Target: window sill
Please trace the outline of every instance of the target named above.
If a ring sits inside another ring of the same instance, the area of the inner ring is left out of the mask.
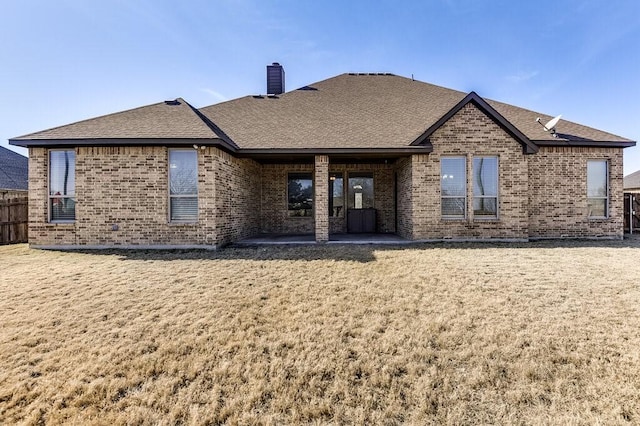
[[[53,225],[71,225],[75,224],[76,221],[74,220],[70,221],[49,221],[48,224]]]
[[[182,221],[184,222],[178,221],[171,221],[167,223],[170,226],[194,226],[199,224],[199,222],[197,221]]]
[[[592,216],[588,217],[588,220],[593,221],[606,221],[610,219],[610,217],[599,217]]]

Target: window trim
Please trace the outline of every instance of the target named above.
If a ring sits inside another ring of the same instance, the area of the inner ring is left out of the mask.
[[[315,175],[314,171],[304,171],[306,170],[299,171],[293,170],[289,170],[286,174],[286,183],[285,181],[286,189],[285,207],[286,215],[287,219],[301,220],[308,219],[314,219],[316,206],[315,199],[315,192],[316,188],[315,179]],[[304,216],[290,215],[290,211],[298,211],[296,210],[289,210],[289,183],[291,175],[307,175],[307,173],[310,177],[312,189],[312,193],[311,214],[308,216]]]
[[[446,156],[441,156],[439,161],[440,163],[439,177],[440,183],[440,211],[441,219],[449,221],[454,220],[466,220],[468,216],[468,176],[467,157],[463,155],[448,155]],[[443,195],[443,184],[442,180],[443,172],[442,165],[443,167],[443,159],[459,159],[463,160],[464,168],[464,196],[459,196]],[[463,215],[445,215],[442,210],[443,204],[442,199],[463,199],[464,203],[463,211]]]
[[[472,157],[472,193],[471,191],[472,199],[472,204],[473,214],[474,220],[485,221],[496,220],[500,220],[500,161],[498,155],[480,155]],[[475,174],[475,158],[481,159],[486,158],[496,158],[496,196],[476,196],[473,191],[473,187]],[[495,198],[496,202],[496,214],[491,216],[487,215],[476,215],[474,206],[476,198],[485,198],[490,199]]]
[[[592,216],[588,210],[587,215],[588,219],[593,220],[601,220],[610,218],[610,210],[609,206],[610,200],[610,172],[609,159],[588,159],[586,169],[586,177],[587,179],[586,184],[587,206],[588,209],[590,199],[601,200],[605,200],[605,216]],[[606,197],[589,197],[589,163],[605,163],[605,181]]]
[[[47,153],[47,222],[53,224],[73,224],[77,221],[76,214],[76,210],[75,208],[77,204],[75,190],[75,162],[77,154],[75,148],[57,148],[55,149],[49,149]],[[65,151],[74,152],[74,196],[66,196],[60,195],[56,196],[51,194],[51,152],[63,152]],[[55,197],[56,199],[65,198],[69,198],[74,200],[74,219],[61,220],[52,218],[52,201]]]
[[[167,193],[168,197],[167,199],[168,203],[167,208],[167,219],[169,224],[197,224],[199,221],[199,209],[200,205],[199,188],[199,162],[198,151],[190,148],[169,148],[167,151]],[[196,194],[171,194],[171,176],[170,157],[172,151],[180,151],[195,152],[196,160]],[[171,200],[174,198],[193,198],[196,197],[196,217],[192,219],[178,220],[172,219],[171,204]]]

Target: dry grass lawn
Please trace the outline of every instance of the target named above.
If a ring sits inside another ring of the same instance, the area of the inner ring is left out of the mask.
[[[601,424],[640,423],[640,240],[608,242],[552,242],[521,244],[442,244],[402,247],[360,246],[329,246],[232,248],[217,252],[187,251],[156,252],[150,251],[62,252],[30,250],[26,245],[0,246],[0,423],[49,424],[72,423],[111,424],[298,424],[302,423],[413,424]]]

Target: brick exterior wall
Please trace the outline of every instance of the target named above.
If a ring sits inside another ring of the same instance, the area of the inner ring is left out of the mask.
[[[412,195],[413,209],[412,216],[413,239],[485,239],[490,238],[513,239],[526,239],[528,235],[528,164],[521,145],[479,109],[470,102],[430,136],[434,151],[428,155],[413,156],[412,165]],[[498,219],[475,219],[473,215],[473,188],[471,183],[473,156],[497,156],[499,165],[499,208]],[[466,158],[467,178],[467,210],[465,219],[443,219],[441,212],[440,159],[444,156],[462,156]]]
[[[542,147],[537,154],[524,155],[520,144],[472,104],[468,104],[431,135],[432,153],[399,159],[393,164],[341,164],[319,155],[315,164],[260,164],[250,159],[237,158],[214,147],[198,150],[198,220],[194,223],[170,223],[168,213],[168,147],[76,147],[76,221],[72,223],[48,223],[48,149],[29,148],[29,242],[36,246],[219,246],[261,233],[316,234],[319,241],[325,241],[329,234],[346,232],[346,210],[343,217],[328,217],[328,172],[341,173],[347,186],[349,172],[371,172],[374,176],[374,207],[378,210],[376,232],[396,232],[406,239],[510,239],[584,237],[604,237],[621,238],[623,231],[623,193],[622,148]],[[443,219],[441,215],[440,189],[440,161],[443,156],[465,156],[467,168],[467,218],[458,220]],[[499,157],[499,217],[494,220],[473,218],[472,158],[483,155]],[[591,219],[587,217],[586,166],[589,159],[607,160],[609,165],[609,219]],[[290,172],[309,172],[313,176],[316,195],[313,217],[289,217],[287,210],[287,179]]]
[[[251,160],[235,158],[213,147],[198,151],[198,221],[193,223],[170,223],[168,208],[168,149],[164,147],[80,147],[76,150],[76,219],[74,223],[48,223],[48,151],[41,148],[30,148],[30,243],[37,246],[79,245],[90,246],[217,246],[258,233],[259,210],[245,207],[260,204],[260,180],[259,165]]]
[[[260,230],[265,233],[288,234],[312,234],[315,230],[314,217],[289,217],[287,207],[287,191],[288,173],[294,173],[307,172],[313,174],[314,168],[314,164],[266,164],[262,166],[262,184],[261,223]]]
[[[260,209],[262,193],[262,180],[260,164],[250,159],[240,159],[218,149],[211,148],[211,160],[207,155],[203,158],[204,164],[213,163],[215,172],[211,180],[201,175],[199,185],[207,185],[212,184],[214,188],[215,210],[215,216],[207,219],[207,223],[215,223],[217,239],[216,244],[223,245],[258,234],[260,230]]]
[[[413,239],[413,203],[412,199],[413,189],[412,190],[413,182],[412,178],[413,162],[416,156],[399,159],[395,165],[397,184],[397,233],[402,237],[410,240]]]
[[[325,155],[315,156],[314,196],[315,235],[316,242],[327,242],[329,238],[329,157]]]
[[[556,147],[541,147],[538,153],[529,157],[529,233],[532,238],[585,237],[607,237],[622,238],[623,232],[624,199],[623,194],[623,159],[622,148]],[[609,167],[609,219],[592,219],[588,218],[587,199],[587,160],[607,160]]]
[[[415,155],[397,162],[399,235],[411,239],[509,239],[587,237],[601,237],[622,238],[623,232],[622,148],[541,147],[537,154],[524,155],[520,144],[472,104],[468,104],[432,135],[433,152],[428,155]],[[442,219],[440,208],[440,158],[444,156],[465,156],[467,169],[467,218],[459,220]],[[472,165],[474,156],[497,156],[499,163],[499,215],[497,220],[477,219],[473,217]],[[589,159],[606,159],[609,164],[610,186],[609,219],[591,219],[587,218],[586,165]]]

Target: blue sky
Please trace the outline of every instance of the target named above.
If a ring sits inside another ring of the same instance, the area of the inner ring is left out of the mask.
[[[265,65],[278,60],[285,68],[288,91],[345,72],[388,72],[464,91],[474,90],[482,97],[498,100],[584,124],[640,141],[640,1],[513,1],[449,0],[412,1],[222,0],[218,1],[110,0],[4,1],[0,7],[0,144],[6,147],[8,138],[117,111],[180,97],[199,107],[250,94],[265,93]],[[640,168],[640,147],[625,149],[625,175]],[[11,147],[25,155],[27,150]]]

